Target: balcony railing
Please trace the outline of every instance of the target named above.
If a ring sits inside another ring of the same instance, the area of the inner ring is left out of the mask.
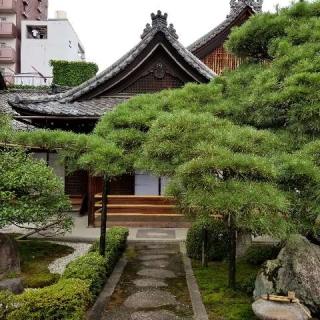
[[[0,38],[15,38],[17,33],[15,24],[10,22],[0,22]]]
[[[16,13],[17,9],[17,4],[16,0],[0,0],[0,13]]]
[[[15,63],[16,61],[16,52],[13,48],[7,47],[0,47],[0,63],[3,64],[8,64]]]

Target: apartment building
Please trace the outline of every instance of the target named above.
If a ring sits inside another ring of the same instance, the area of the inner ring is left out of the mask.
[[[10,82],[10,76],[20,72],[21,66],[21,23],[25,20],[37,20],[35,21],[47,20],[48,14],[48,0],[0,0],[0,70]]]
[[[50,60],[85,61],[85,50],[77,34],[68,19],[65,11],[57,11],[54,18],[46,21],[28,20],[22,21],[21,26],[21,74],[15,77],[15,84],[34,85],[50,85],[52,76],[52,68],[50,65]]]

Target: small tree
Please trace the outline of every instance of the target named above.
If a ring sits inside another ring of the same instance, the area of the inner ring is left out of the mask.
[[[47,230],[46,226],[50,226],[50,229],[59,232],[69,230],[72,224],[72,218],[67,212],[70,208],[70,204],[64,193],[63,183],[43,161],[36,161],[22,151],[14,151],[2,150],[0,153],[0,228],[10,225],[36,230]]]
[[[218,214],[223,216],[229,227],[229,240],[230,244],[229,259],[229,268],[230,272],[229,283],[231,287],[235,287],[235,262],[236,246],[235,239],[237,230],[245,230],[258,234],[267,234],[280,238],[285,238],[293,232],[301,232],[301,222],[304,218],[303,213],[298,216],[290,209],[291,198],[296,194],[282,182],[294,171],[290,163],[302,164],[293,156],[282,157],[283,145],[280,139],[271,133],[264,131],[259,131],[249,127],[239,127],[225,120],[215,118],[208,114],[193,114],[185,112],[161,116],[152,126],[147,136],[140,161],[139,166],[159,174],[170,175],[172,180],[167,191],[176,198],[182,210],[194,216],[209,216]],[[306,185],[305,179],[300,179],[302,184],[298,186],[301,191]],[[314,217],[303,225],[310,227],[314,222]],[[314,177],[315,171],[309,172],[305,171],[306,175]]]

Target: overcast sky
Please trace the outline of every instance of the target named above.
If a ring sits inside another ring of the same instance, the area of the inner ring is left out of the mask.
[[[168,13],[168,17],[169,23],[173,23],[178,33],[180,42],[187,46],[204,34],[219,24],[226,16],[229,12],[229,0],[139,0],[49,0],[49,18],[53,18],[56,10],[62,10],[66,11],[69,19],[77,33],[86,50],[87,61],[92,61],[97,63],[101,71],[114,62],[133,47],[139,40],[146,23],[150,22],[150,13],[155,12],[159,9]],[[291,3],[291,0],[264,0],[264,11],[273,11],[278,3],[282,7]]]

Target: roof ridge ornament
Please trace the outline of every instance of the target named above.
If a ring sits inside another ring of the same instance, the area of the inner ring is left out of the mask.
[[[151,31],[155,29],[159,29],[159,30],[164,28],[168,30],[171,35],[176,39],[178,39],[178,36],[174,27],[171,23],[168,28],[168,26],[167,17],[168,19],[168,14],[166,13],[162,14],[161,10],[157,10],[157,14],[153,13],[151,13],[151,17],[152,23],[153,24],[147,23],[142,35],[141,34],[141,39],[144,39]]]
[[[262,12],[263,0],[231,0],[230,3],[231,12],[232,12],[238,9],[244,4],[245,4],[251,7],[254,11],[258,12]]]

